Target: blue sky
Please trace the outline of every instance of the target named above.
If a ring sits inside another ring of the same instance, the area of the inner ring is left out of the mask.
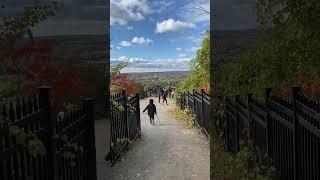
[[[210,4],[209,0],[198,0],[194,1],[188,0],[181,0],[177,1],[169,0],[110,0],[111,15],[110,18],[111,29],[110,33],[111,39],[111,65],[124,61],[129,62],[129,66],[123,72],[150,72],[173,71],[185,71],[190,69],[189,62],[195,57],[196,51],[201,45],[201,42],[204,37],[206,30],[209,30],[210,24],[209,14],[196,10],[197,6],[191,2],[195,2],[210,12]]]

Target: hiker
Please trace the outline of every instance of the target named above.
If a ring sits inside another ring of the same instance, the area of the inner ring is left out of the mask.
[[[159,89],[157,93],[158,99],[159,104],[160,103],[161,97],[161,91]]]
[[[166,90],[163,94],[163,102],[162,103],[166,102],[167,106],[168,105],[167,101],[167,97],[168,93]]]
[[[158,113],[156,111],[156,107],[153,103],[153,99],[151,99],[150,98],[149,103],[145,109],[143,111],[144,113],[147,109],[148,110],[148,114],[150,118],[150,124],[153,125],[154,125],[154,115]]]
[[[172,89],[170,87],[168,91],[169,91],[169,98],[172,99]]]

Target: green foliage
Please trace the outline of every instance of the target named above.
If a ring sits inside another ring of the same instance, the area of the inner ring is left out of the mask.
[[[21,145],[23,148],[27,150],[29,154],[35,157],[38,155],[45,155],[46,151],[46,149],[45,147],[39,138],[34,134],[30,132],[25,132],[24,129],[17,126],[10,126],[9,129],[10,134],[14,137],[15,137],[17,144]]]
[[[191,128],[195,127],[196,123],[195,125],[195,114],[192,113],[189,109],[190,108],[184,108],[186,109],[182,110],[176,107],[173,111],[173,117],[179,120],[181,120],[185,122],[187,127],[190,128]]]
[[[210,170],[211,174],[211,179],[225,179],[262,180],[272,180],[275,174],[275,170],[272,165],[268,165],[269,159],[265,156],[261,154],[253,148],[249,148],[245,147],[237,153],[233,154],[225,150],[223,143],[217,138],[213,137],[210,140],[210,145],[211,149],[210,156],[211,166]]]
[[[6,81],[2,81],[0,85],[0,94],[3,95],[7,96],[14,95],[12,94],[16,91],[16,87],[11,84],[13,83]]]
[[[220,73],[231,72],[226,79],[218,80],[221,91],[226,92],[226,94],[233,94],[238,93],[243,94],[251,92],[258,96],[264,94],[264,87],[271,87],[275,89],[285,86],[289,86],[295,82],[298,78],[302,77],[309,80],[320,81],[320,75],[319,61],[320,53],[320,30],[318,14],[320,8],[317,1],[313,0],[309,1],[273,0],[258,0],[258,18],[263,35],[255,48],[241,56],[239,64],[229,69],[224,69]]]
[[[202,46],[197,52],[196,58],[191,61],[191,73],[188,78],[185,79],[180,82],[177,87],[176,91],[179,93],[188,91],[191,92],[195,89],[198,89],[202,87],[207,86],[209,85],[210,71],[210,34],[208,31],[205,38],[202,42]]]
[[[41,4],[38,0],[34,0],[34,4],[33,5],[29,7],[25,7],[23,12],[19,15],[14,17],[10,16],[1,16],[0,19],[0,25],[1,29],[0,34],[0,47],[2,47],[15,42],[19,39],[23,38],[26,33],[30,34],[30,29],[36,25],[37,24],[45,20],[50,16],[53,16],[57,10],[61,7],[62,3],[61,1],[52,1],[46,4]]]
[[[111,66],[110,74],[111,72],[111,77],[112,77],[117,74],[119,74],[122,69],[127,67],[128,65],[128,63],[126,62],[122,62],[124,63],[120,63],[112,67]]]
[[[127,145],[129,146],[133,144],[133,141],[129,140],[131,139],[125,138],[121,139],[117,138],[116,142],[112,142],[111,145],[110,153],[114,155],[116,157],[120,157],[124,154],[123,147]]]
[[[123,105],[114,100],[112,100],[113,107],[115,107],[118,111],[123,112],[125,109]]]

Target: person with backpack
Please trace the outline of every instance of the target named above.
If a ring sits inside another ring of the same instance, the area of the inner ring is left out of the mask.
[[[153,125],[154,125],[154,115],[157,114],[156,106],[154,105],[153,100],[154,99],[150,99],[149,102],[149,103],[145,109],[144,108],[143,112],[148,111],[148,115],[150,119],[150,124]]]
[[[159,89],[157,93],[158,101],[160,104],[161,96],[161,91]]]
[[[163,96],[163,102],[162,103],[166,102],[167,106],[168,105],[167,101],[167,97],[168,93],[167,91],[164,91]]]

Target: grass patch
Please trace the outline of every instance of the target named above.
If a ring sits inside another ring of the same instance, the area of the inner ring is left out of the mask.
[[[183,110],[179,109],[181,108],[175,107],[172,111],[173,117],[184,122],[185,122],[185,123],[187,127],[188,128],[192,128],[196,126],[195,117],[196,119],[195,114],[192,114],[190,110],[187,108]]]

